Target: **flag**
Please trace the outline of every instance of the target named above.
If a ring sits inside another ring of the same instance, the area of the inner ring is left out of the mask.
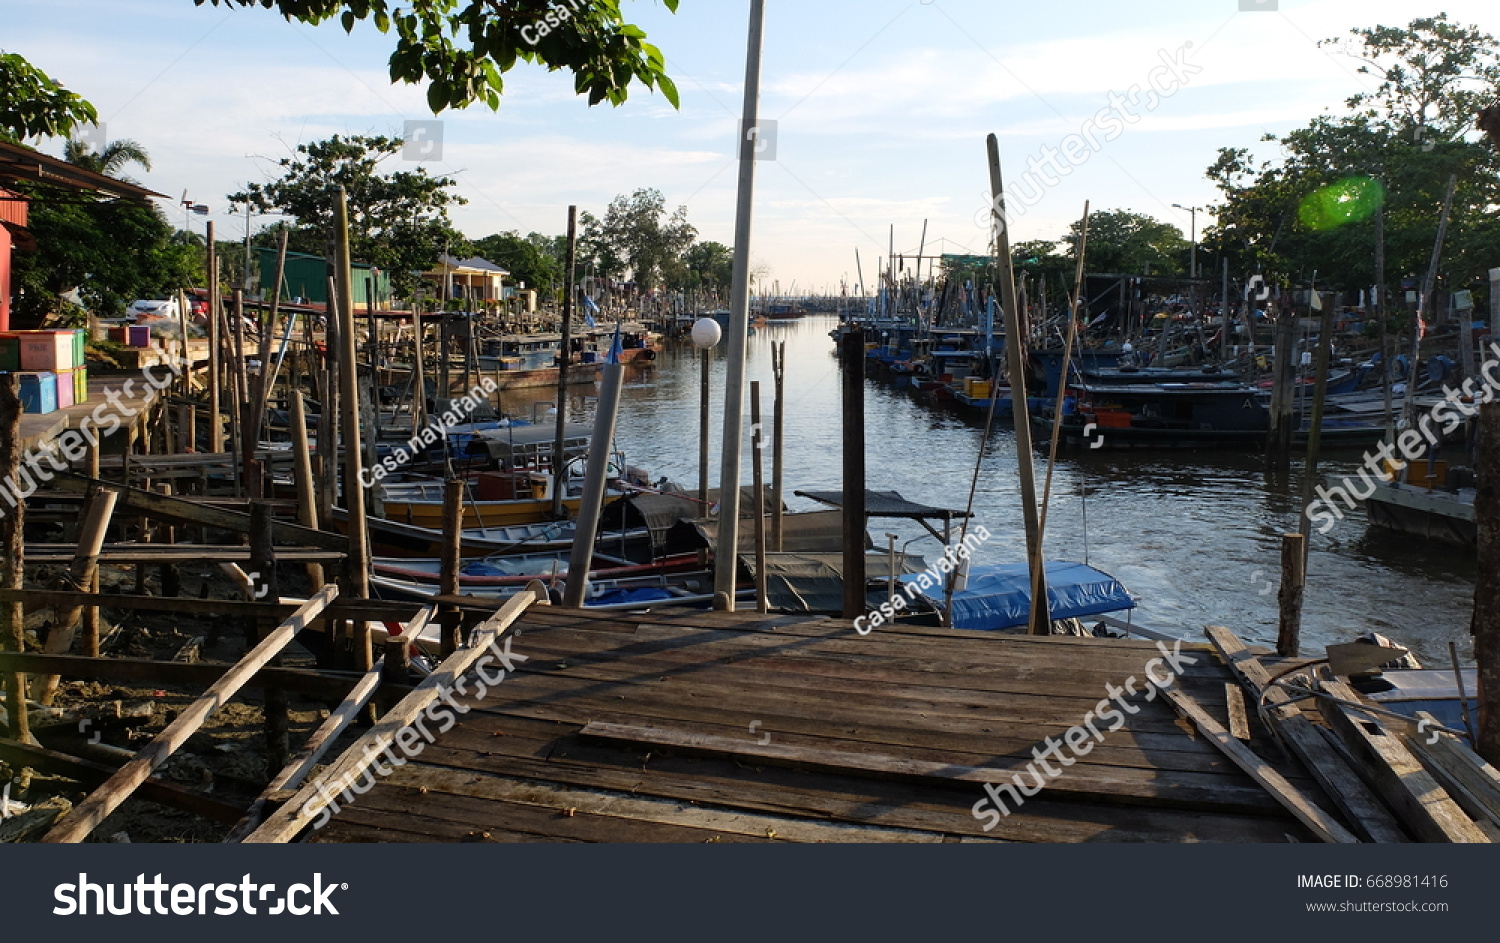
[[[586,326],[590,328],[596,328],[597,324],[594,318],[586,312],[584,321]]]
[[[1315,290],[1311,292],[1311,300],[1310,304],[1311,310],[1318,311],[1323,310],[1323,305],[1320,298],[1320,293]]]
[[[599,308],[596,302],[590,297],[586,295],[582,298],[585,310],[585,324],[590,328],[596,327],[597,323],[593,315],[599,313]]]
[[[617,322],[612,342],[605,360],[605,364],[620,364],[622,360],[623,351],[619,324]]]

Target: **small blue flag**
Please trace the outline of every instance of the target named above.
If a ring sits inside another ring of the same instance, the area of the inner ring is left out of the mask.
[[[612,342],[605,360],[605,364],[620,364],[622,361],[623,349],[621,340],[620,327],[617,322]]]

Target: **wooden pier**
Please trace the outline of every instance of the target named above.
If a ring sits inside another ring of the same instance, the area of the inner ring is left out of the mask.
[[[1060,739],[1107,695],[1106,685],[1141,679],[1158,646],[1140,641],[1017,636],[901,626],[860,637],[847,621],[670,610],[625,617],[533,606],[521,617],[511,639],[518,670],[479,700],[458,698],[470,711],[418,755],[345,805],[309,841],[974,841],[1313,841],[1307,829],[1208,740],[1187,726],[1161,697],[1126,699],[1140,711],[988,832],[973,808],[987,797],[984,782],[1008,782],[1049,736]],[[1225,717],[1230,670],[1207,645],[1185,645],[1182,650],[1197,660],[1179,681],[1183,692],[1214,715]],[[1252,719],[1253,745],[1297,787],[1321,798],[1313,781],[1279,759],[1264,730]]]

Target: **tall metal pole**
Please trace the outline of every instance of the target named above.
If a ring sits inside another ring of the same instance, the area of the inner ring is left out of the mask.
[[[764,8],[764,0],[751,0],[743,113],[740,140],[740,167],[736,216],[731,311],[726,368],[725,421],[722,448],[720,508],[714,582],[715,609],[733,612],[738,540],[746,356],[749,314],[750,245],[756,154],[756,148],[761,133],[757,123]]]
[[[565,493],[565,435],[567,418],[568,376],[571,353],[571,328],[576,258],[577,206],[569,206],[565,268],[565,288],[562,310],[557,393],[557,415],[552,466],[553,482],[553,495],[552,516],[560,520],[565,517],[564,503]]]
[[[620,393],[623,382],[623,365],[617,362],[606,362],[601,371],[600,389],[586,467],[585,482],[572,545],[563,602],[566,608],[582,608],[586,594],[591,563],[607,481],[607,467],[615,429]]]
[[[700,351],[701,367],[700,396],[699,477],[698,498],[700,505],[699,513],[707,517],[709,481],[708,463],[709,457],[710,413],[710,382],[711,350],[706,347]]]

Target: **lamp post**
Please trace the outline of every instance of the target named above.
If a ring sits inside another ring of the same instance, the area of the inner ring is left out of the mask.
[[[722,337],[722,329],[714,318],[706,317],[696,321],[691,330],[692,342],[701,350],[701,385],[700,408],[699,499],[703,514],[707,517],[710,414],[709,405],[711,352]]]
[[[1201,207],[1190,207],[1173,203],[1173,207],[1190,211],[1191,242],[1190,257],[1190,277],[1196,279],[1198,274],[1196,263],[1196,213]]]

